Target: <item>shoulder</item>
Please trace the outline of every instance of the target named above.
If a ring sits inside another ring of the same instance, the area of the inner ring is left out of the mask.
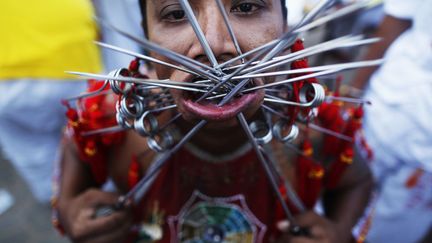
[[[99,184],[103,184],[107,177],[107,169],[108,157],[113,146],[121,145],[125,139],[125,132],[120,130],[111,129],[117,126],[115,105],[116,107],[117,96],[111,93],[108,85],[104,85],[104,82],[96,81],[91,80],[87,91],[90,95],[93,92],[103,89],[102,93],[92,96],[92,95],[79,99],[74,107],[68,102],[63,102],[67,108],[66,114],[68,121],[66,131],[66,135],[72,139],[76,146],[79,159],[88,165],[91,170],[95,180]]]

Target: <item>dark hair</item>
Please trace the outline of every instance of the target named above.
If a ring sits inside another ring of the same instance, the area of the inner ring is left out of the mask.
[[[138,0],[139,2],[141,13],[143,18],[142,21],[142,27],[144,28],[144,32],[147,36],[148,31],[147,30],[147,20],[145,16],[146,8],[146,0]],[[286,0],[281,0],[281,5],[282,9],[283,19],[286,20],[287,18],[287,14],[288,14],[286,6]]]

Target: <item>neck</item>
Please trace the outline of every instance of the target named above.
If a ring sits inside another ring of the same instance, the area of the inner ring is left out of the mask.
[[[190,143],[195,147],[210,154],[215,156],[233,153],[243,146],[248,142],[246,135],[241,127],[237,125],[232,127],[224,128],[216,128],[211,124],[201,129],[191,140]],[[193,126],[189,123],[183,122],[179,124],[180,129],[183,134],[187,133]]]

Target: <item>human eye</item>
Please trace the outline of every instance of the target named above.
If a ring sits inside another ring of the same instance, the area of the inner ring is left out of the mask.
[[[160,15],[162,20],[170,22],[178,22],[182,21],[186,19],[186,15],[184,11],[179,4],[173,4],[165,7],[161,10]]]
[[[246,1],[242,0],[244,1],[236,1],[233,3],[233,7],[231,8],[230,12],[240,14],[247,15],[252,14],[256,12],[265,7],[265,5],[263,1],[255,0],[257,1]]]

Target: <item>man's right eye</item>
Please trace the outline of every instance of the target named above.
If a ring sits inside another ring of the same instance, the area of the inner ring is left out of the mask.
[[[169,21],[175,22],[184,20],[186,18],[186,14],[185,14],[184,10],[181,9],[169,10],[167,7],[164,12],[163,10],[162,17],[162,19]]]

